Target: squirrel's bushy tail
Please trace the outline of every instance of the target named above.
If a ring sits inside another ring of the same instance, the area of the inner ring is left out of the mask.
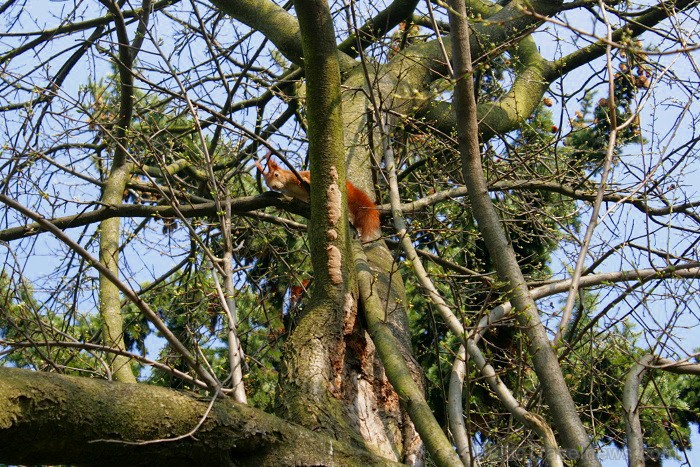
[[[348,198],[348,209],[351,223],[358,231],[360,238],[363,242],[373,241],[381,237],[380,222],[380,216],[375,204],[366,193],[349,182],[347,182],[346,186]]]

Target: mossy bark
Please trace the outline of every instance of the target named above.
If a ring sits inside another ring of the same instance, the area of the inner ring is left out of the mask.
[[[100,275],[99,295],[100,299],[100,312],[103,322],[103,341],[105,345],[121,350],[125,350],[123,334],[123,321],[121,313],[121,298],[118,288],[105,277]],[[100,262],[118,277],[119,271],[120,217],[103,220],[100,225]],[[130,177],[132,164],[127,163],[113,168],[103,193],[102,202],[108,206],[120,205],[123,192]],[[110,362],[110,368],[113,373],[113,378],[119,381],[135,383],[136,379],[131,369],[129,357],[114,354]]]
[[[375,465],[392,463],[359,449],[351,447],[323,434],[316,433],[258,410],[222,397],[216,400],[203,423],[193,432],[207,412],[211,399],[154,386],[122,383],[0,367],[0,464],[63,464],[113,466],[122,465],[171,465]]]
[[[348,441],[359,439],[347,423],[338,389],[337,370],[342,364],[345,349],[343,339],[343,326],[346,310],[351,311],[356,301],[348,290],[349,261],[347,235],[347,222],[339,222],[347,218],[347,208],[342,196],[345,188],[345,169],[343,159],[343,125],[340,88],[340,69],[337,58],[332,19],[326,1],[298,0],[295,4],[301,32],[308,95],[314,97],[307,100],[309,151],[313,184],[311,191],[311,216],[309,224],[309,237],[314,278],[314,285],[307,311],[287,341],[284,365],[278,397],[278,412],[285,418],[296,421],[307,427],[332,433],[336,438]]]
[[[115,18],[115,28],[118,41],[118,58],[115,62],[119,73],[119,107],[114,132],[109,136],[113,151],[112,165],[102,195],[101,203],[106,206],[117,206],[122,203],[123,193],[130,178],[134,165],[128,152],[129,142],[128,130],[131,126],[134,109],[134,79],[132,66],[139,49],[139,40],[130,45],[128,33],[120,7],[117,3],[105,3],[106,7]],[[104,274],[100,274],[99,303],[100,314],[103,320],[103,340],[105,345],[121,350],[125,350],[123,331],[123,321],[121,313],[121,298],[117,285],[108,279]],[[115,277],[119,277],[120,218],[112,218],[103,221],[100,225],[100,261]],[[110,368],[116,381],[135,383],[136,379],[130,365],[130,359],[116,354],[110,364]]]

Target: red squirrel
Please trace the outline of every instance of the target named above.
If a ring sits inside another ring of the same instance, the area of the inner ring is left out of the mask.
[[[358,230],[361,241],[366,242],[375,240],[381,237],[379,212],[375,204],[364,191],[347,181],[346,186],[348,201],[348,210],[351,224]],[[254,164],[262,174],[268,187],[273,190],[278,191],[286,195],[308,203],[310,199],[310,194],[293,172],[282,168],[267,154],[266,171],[257,160]],[[299,176],[310,185],[311,180],[309,171],[298,171]]]

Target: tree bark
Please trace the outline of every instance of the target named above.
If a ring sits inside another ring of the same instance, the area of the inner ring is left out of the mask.
[[[578,415],[574,401],[564,379],[562,371],[540,318],[537,307],[529,291],[512,246],[501,223],[499,216],[489,195],[481,160],[477,115],[477,107],[474,95],[473,72],[470,49],[469,32],[465,18],[452,10],[449,15],[453,31],[453,54],[455,89],[453,100],[457,121],[462,122],[457,128],[462,164],[462,174],[469,193],[469,197],[478,226],[493,261],[499,278],[504,282],[515,310],[515,316],[528,338],[528,351],[532,358],[533,365],[549,407],[562,444],[580,465],[599,466],[592,443]],[[557,449],[550,439],[550,433],[547,428],[535,429],[545,442],[547,462],[551,465],[563,465]],[[529,426],[540,426],[532,420]]]
[[[193,433],[210,406],[211,400],[160,387],[140,384],[129,384],[0,367],[0,462],[8,464],[70,464],[107,466],[132,465],[165,465],[393,465],[391,462],[245,405],[221,397],[215,401],[200,427]]]
[[[133,112],[134,79],[131,68],[138,49],[130,47],[128,36],[120,6],[110,0],[102,0],[104,4],[115,18],[115,28],[118,39],[119,59],[115,61],[119,72],[120,95],[119,114],[111,143],[114,148],[111,169],[103,190],[101,202],[105,205],[121,205],[124,190],[131,177],[134,164],[129,160],[127,131],[131,124]],[[121,350],[125,350],[123,331],[123,319],[121,313],[121,300],[119,289],[104,274],[100,274],[99,296],[100,302],[99,307],[103,322],[103,340],[105,345]],[[110,218],[101,222],[99,232],[99,260],[108,270],[118,277],[120,272],[119,263],[119,252],[121,228],[119,218]],[[124,382],[136,383],[136,378],[130,366],[130,360],[124,356],[115,354],[109,365],[115,379]]]
[[[311,213],[309,224],[309,241],[314,280],[311,297],[307,311],[289,337],[285,351],[286,356],[278,396],[278,413],[311,429],[323,430],[342,440],[363,443],[347,416],[348,404],[342,395],[340,378],[346,355],[346,322],[352,329],[352,322],[357,310],[357,301],[352,292],[349,246],[347,239],[347,204],[344,200],[345,176],[342,115],[340,85],[340,67],[338,62],[334,28],[328,4],[322,0],[297,0],[295,4],[300,28],[308,96],[307,105],[310,167],[313,184],[310,195]]]

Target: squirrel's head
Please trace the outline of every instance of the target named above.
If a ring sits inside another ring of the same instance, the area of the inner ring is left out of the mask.
[[[275,161],[271,159],[272,151],[268,151],[266,158],[266,165],[264,168],[260,162],[261,161],[255,161],[255,165],[262,175],[268,187],[273,190],[282,191],[285,185],[284,175],[280,166]]]

